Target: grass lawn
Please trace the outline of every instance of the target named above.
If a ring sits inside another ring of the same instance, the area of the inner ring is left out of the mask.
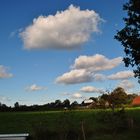
[[[140,139],[140,108],[135,108],[131,109],[126,109],[125,114],[120,116],[120,114],[118,117],[118,114],[114,116],[110,110],[89,110],[65,111],[67,112],[61,111],[57,111],[35,112],[10,112],[0,113],[0,132],[1,134],[6,133],[30,133],[30,135],[37,139],[37,137],[43,137],[39,139],[42,140],[46,139],[46,137],[49,137],[49,140],[56,140],[54,139],[61,140],[70,140],[68,139],[75,140],[84,140],[84,135],[86,139],[87,140],[136,140]],[[131,127],[130,125],[129,127],[129,123],[131,126],[131,122],[133,123]],[[73,136],[72,138],[67,138],[70,137]],[[129,122],[130,119],[130,123]]]

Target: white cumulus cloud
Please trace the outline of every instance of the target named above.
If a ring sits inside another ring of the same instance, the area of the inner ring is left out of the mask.
[[[0,65],[0,79],[3,78],[10,78],[14,75],[8,72],[8,68],[2,65]]]
[[[104,81],[106,77],[104,76],[106,75],[100,74],[95,74],[91,72],[84,69],[74,69],[76,70],[72,70],[69,72],[65,73],[62,75],[56,78],[56,83],[67,84],[67,85],[70,84],[75,84],[89,82],[96,81],[100,81],[98,82]]]
[[[109,59],[105,57],[106,56],[99,54],[95,54],[97,55],[89,56],[79,56],[75,61],[74,65],[72,67],[76,69],[86,69],[93,72],[101,71],[106,70],[112,69],[116,67],[122,62],[122,58],[120,57],[118,57],[113,59]]]
[[[128,90],[134,88],[135,86],[131,81],[127,80],[124,80],[120,82],[118,86],[124,88],[126,90]]]
[[[83,87],[79,90],[86,93],[104,93],[103,90],[97,88],[92,86],[86,86],[84,87]]]
[[[25,30],[20,33],[22,39],[24,44],[24,48],[29,49],[53,48],[58,49],[74,49],[80,46],[89,40],[92,33],[99,32],[98,24],[102,21],[103,21],[100,17],[95,11],[91,10],[82,10],[78,7],[76,7],[72,5],[70,5],[67,10],[62,11],[58,11],[55,15],[43,16],[38,16],[40,17],[34,19],[32,24],[29,26],[25,28]]]
[[[82,94],[81,94],[77,92],[77,93],[72,94],[71,98],[77,99],[82,98],[83,98]]]
[[[46,87],[35,85],[37,84],[33,84],[29,86],[25,89],[28,91],[39,91],[47,89]]]
[[[102,74],[96,73],[95,75],[94,73],[93,80],[94,81],[102,81],[106,80],[106,76]]]
[[[116,73],[109,76],[108,75],[108,79],[113,80],[119,80],[126,79],[134,77],[134,73],[132,71],[128,70],[129,71],[121,71]]]
[[[73,84],[87,82],[91,82],[92,80],[92,73],[87,71],[83,69],[78,69],[80,70],[72,70],[69,72],[65,73],[61,76],[59,76],[56,80],[57,83],[68,84]]]
[[[109,59],[102,55],[98,54],[95,55],[91,56],[80,56],[77,58],[76,58],[74,63],[71,67],[72,69],[68,72],[67,72],[60,76],[56,78],[56,82],[59,83],[68,84],[72,84],[88,82],[97,81],[104,81],[107,77],[104,75],[96,72],[100,71],[109,70],[114,68],[118,66],[122,62],[122,58],[120,57],[115,58],[113,59]]]

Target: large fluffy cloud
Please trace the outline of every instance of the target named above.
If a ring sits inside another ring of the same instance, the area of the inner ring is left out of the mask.
[[[32,24],[29,26],[20,34],[22,39],[24,43],[24,47],[27,49],[36,49],[47,48],[66,49],[74,49],[80,46],[84,43],[88,41],[92,33],[97,32],[99,32],[98,25],[102,20],[98,14],[95,11],[91,10],[79,10],[81,9],[70,4],[69,8],[64,11],[59,12],[59,10],[55,15],[43,16],[39,16],[38,18],[34,19]]]
[[[9,78],[13,76],[14,75],[8,72],[8,68],[2,65],[0,65],[0,79],[3,78]]]
[[[109,59],[104,56],[100,54],[95,54],[97,55],[89,56],[80,56],[76,59],[74,64],[73,67],[73,68],[78,69],[88,69],[88,70],[93,72],[94,70],[94,72],[106,70],[112,69],[119,65],[122,61],[122,59],[123,58],[119,57],[113,59]]]
[[[68,84],[73,84],[87,82],[91,82],[92,80],[92,73],[85,70],[85,69],[82,69],[78,70],[73,70],[69,72],[65,73],[61,76],[59,76],[56,80],[57,83]]]
[[[84,87],[83,87],[79,90],[86,93],[104,93],[104,91],[95,87],[91,86],[86,86]]]
[[[113,80],[119,80],[126,79],[134,77],[134,73],[132,71],[128,70],[129,71],[121,71],[116,73],[109,76],[108,75],[108,79]]]

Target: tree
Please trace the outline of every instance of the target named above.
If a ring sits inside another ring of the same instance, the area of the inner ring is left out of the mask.
[[[116,35],[115,36],[115,40],[116,38],[119,42],[120,41],[124,48],[124,51],[126,55],[123,59],[124,62],[126,67],[130,66],[135,67],[134,69],[135,77],[139,78],[138,79],[139,84],[140,82],[140,0],[129,0],[129,2],[123,5],[123,10],[127,11],[127,17],[123,19],[125,23],[125,27],[122,30],[118,31]]]
[[[134,98],[138,96],[137,94],[128,94],[127,97],[127,104],[131,104]]]
[[[17,101],[14,105],[14,106],[16,109],[20,107],[19,103]]]
[[[71,103],[71,107],[73,108],[78,106],[79,105],[77,101],[75,101]]]
[[[97,102],[99,100],[95,97],[90,97],[89,99],[93,100],[93,101]]]
[[[117,87],[117,88],[113,90],[109,96],[109,101],[112,105],[113,110],[115,106],[121,106],[122,104],[126,104],[127,102],[127,95],[124,89],[120,87]]]
[[[55,107],[59,107],[58,108],[62,106],[62,104],[61,100],[56,100],[54,104],[55,104]]]
[[[99,98],[99,100],[100,106],[105,108],[109,106],[109,95],[107,94],[102,94]]]
[[[66,98],[63,102],[63,106],[66,107],[70,107],[70,101],[67,99]]]
[[[102,99],[106,101],[110,100],[109,99],[109,95],[107,94],[102,94],[100,97],[100,99]]]

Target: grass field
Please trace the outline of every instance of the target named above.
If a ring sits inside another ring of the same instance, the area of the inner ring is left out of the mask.
[[[70,111],[60,111],[38,112],[10,112],[0,113],[0,132],[1,134],[6,133],[28,133],[35,139],[46,140],[44,139],[51,140],[56,140],[54,139],[61,140],[106,140],[139,140],[140,138],[140,108],[135,108],[131,109],[126,109],[124,114],[115,113],[118,115],[112,115],[112,112],[108,110],[92,110]]]

